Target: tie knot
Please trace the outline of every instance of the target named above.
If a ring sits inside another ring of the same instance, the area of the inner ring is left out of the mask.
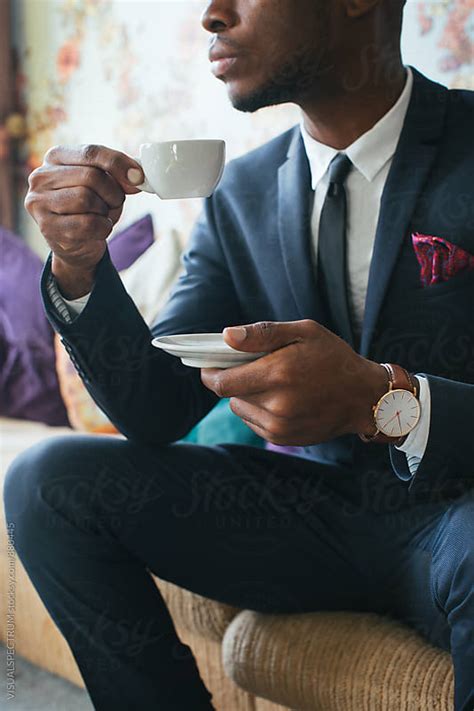
[[[331,191],[329,193],[333,195],[338,193],[337,187],[342,186],[343,185],[352,166],[352,162],[345,154],[339,153],[332,161],[329,167],[329,180]]]

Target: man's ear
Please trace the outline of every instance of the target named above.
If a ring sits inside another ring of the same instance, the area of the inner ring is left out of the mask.
[[[343,4],[345,5],[347,16],[351,18],[358,18],[363,16],[369,12],[375,7],[380,4],[383,0],[343,0]],[[389,0],[390,3],[393,0]]]

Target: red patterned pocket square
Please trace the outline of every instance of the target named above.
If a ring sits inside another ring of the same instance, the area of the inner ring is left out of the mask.
[[[414,249],[421,268],[420,278],[423,288],[448,280],[461,272],[474,270],[474,255],[445,239],[435,236],[413,233],[412,240]]]

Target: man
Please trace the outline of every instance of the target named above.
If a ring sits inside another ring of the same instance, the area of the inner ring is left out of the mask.
[[[206,200],[184,260],[185,272],[151,333],[123,288],[109,258],[105,240],[142,176],[139,166],[125,155],[101,146],[54,147],[31,177],[26,204],[52,249],[41,282],[46,311],[93,397],[127,438],[68,437],[40,443],[20,456],[9,470],[5,491],[7,521],[15,524],[15,546],[36,588],[73,651],[96,709],[212,709],[212,704],[191,656],[176,636],[170,617],[147,571],[203,595],[244,608],[285,613],[327,609],[373,610],[407,622],[433,643],[451,652],[455,670],[455,711],[474,709],[474,529],[472,409],[474,405],[473,145],[473,93],[448,90],[403,65],[400,54],[402,0],[214,0],[208,3],[201,22],[212,35],[210,59],[236,110],[247,111],[291,101],[302,108],[302,123],[228,166],[218,190]],[[188,332],[218,332],[227,327],[226,342],[241,350],[269,353],[259,361],[229,370],[194,370],[150,345],[152,336]],[[219,397],[231,397],[231,408],[256,432],[273,444],[302,446],[301,457],[236,445],[204,447],[175,443],[213,407]],[[246,517],[246,542],[233,531],[232,517]]]

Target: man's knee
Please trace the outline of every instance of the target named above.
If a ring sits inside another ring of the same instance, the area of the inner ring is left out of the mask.
[[[3,493],[5,515],[11,534],[15,547],[34,546],[36,540],[42,537],[48,529],[54,528],[57,512],[50,504],[55,501],[62,506],[67,506],[71,499],[71,492],[77,484],[77,469],[79,449],[77,438],[73,436],[63,436],[48,439],[35,444],[17,456],[8,469],[5,478]]]

